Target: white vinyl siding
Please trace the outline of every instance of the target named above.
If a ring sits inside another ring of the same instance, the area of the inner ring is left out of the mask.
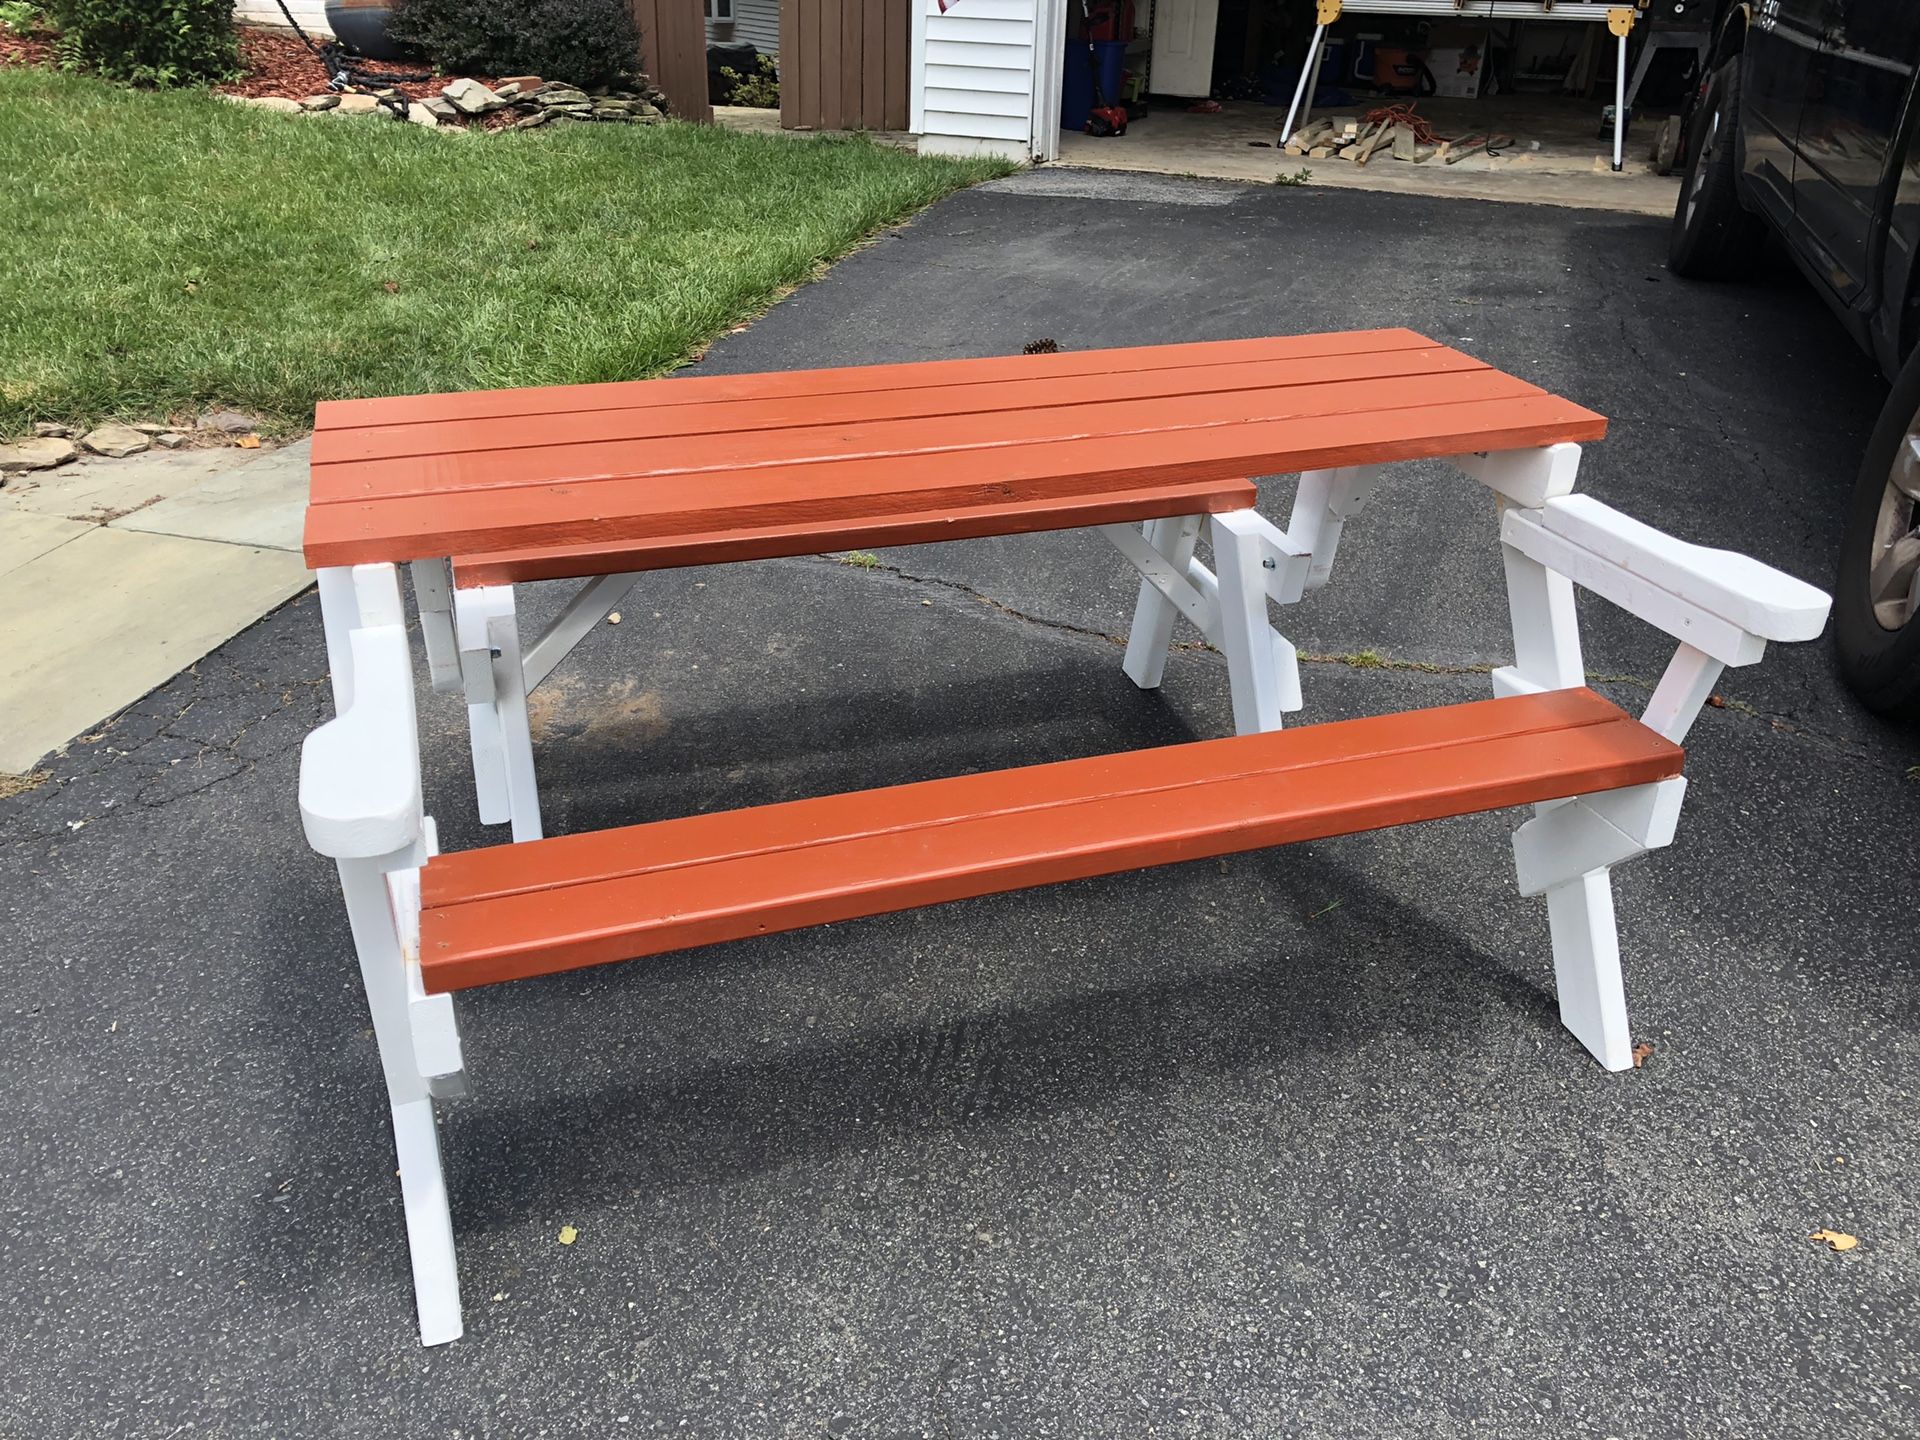
[[[913,104],[915,128],[923,137],[922,149],[953,151],[985,150],[1024,157],[1031,149],[1037,0],[948,0],[947,13],[941,14],[938,0],[915,0],[917,25]]]
[[[752,43],[760,53],[777,56],[779,51],[779,0],[733,0],[733,19],[731,23],[708,21],[706,31],[708,43]]]

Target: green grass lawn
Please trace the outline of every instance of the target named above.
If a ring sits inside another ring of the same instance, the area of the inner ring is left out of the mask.
[[[323,398],[610,380],[658,374],[879,228],[1003,166],[922,159],[865,141],[791,140],[692,126],[553,125],[511,135],[441,134],[379,118],[282,117],[199,94],[133,92],[82,78],[19,69],[0,71],[0,174],[8,177],[0,217],[0,435],[40,420],[151,419],[214,403],[257,411],[279,427],[304,427]]]

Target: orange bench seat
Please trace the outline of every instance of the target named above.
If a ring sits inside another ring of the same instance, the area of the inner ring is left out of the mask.
[[[1682,749],[1588,689],[1573,689],[984,773],[436,856],[421,873],[420,961],[425,990],[438,993],[1068,880],[1652,783],[1681,773]]]

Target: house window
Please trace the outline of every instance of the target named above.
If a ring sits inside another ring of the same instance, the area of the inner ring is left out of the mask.
[[[724,24],[731,23],[734,19],[733,0],[704,0],[706,22]]]

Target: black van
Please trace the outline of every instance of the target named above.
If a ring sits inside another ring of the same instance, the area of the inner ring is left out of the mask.
[[[1779,235],[1803,272],[1892,380],[1892,392],[1872,436],[1849,507],[1835,595],[1835,641],[1846,680],[1869,707],[1887,713],[1920,719],[1920,362],[1920,153],[1914,80],[1920,61],[1920,0],[1740,0],[1725,7],[1707,69],[1686,123],[1683,185],[1671,230],[1668,265],[1678,275],[1711,280],[1748,273],[1762,254],[1767,230]]]

